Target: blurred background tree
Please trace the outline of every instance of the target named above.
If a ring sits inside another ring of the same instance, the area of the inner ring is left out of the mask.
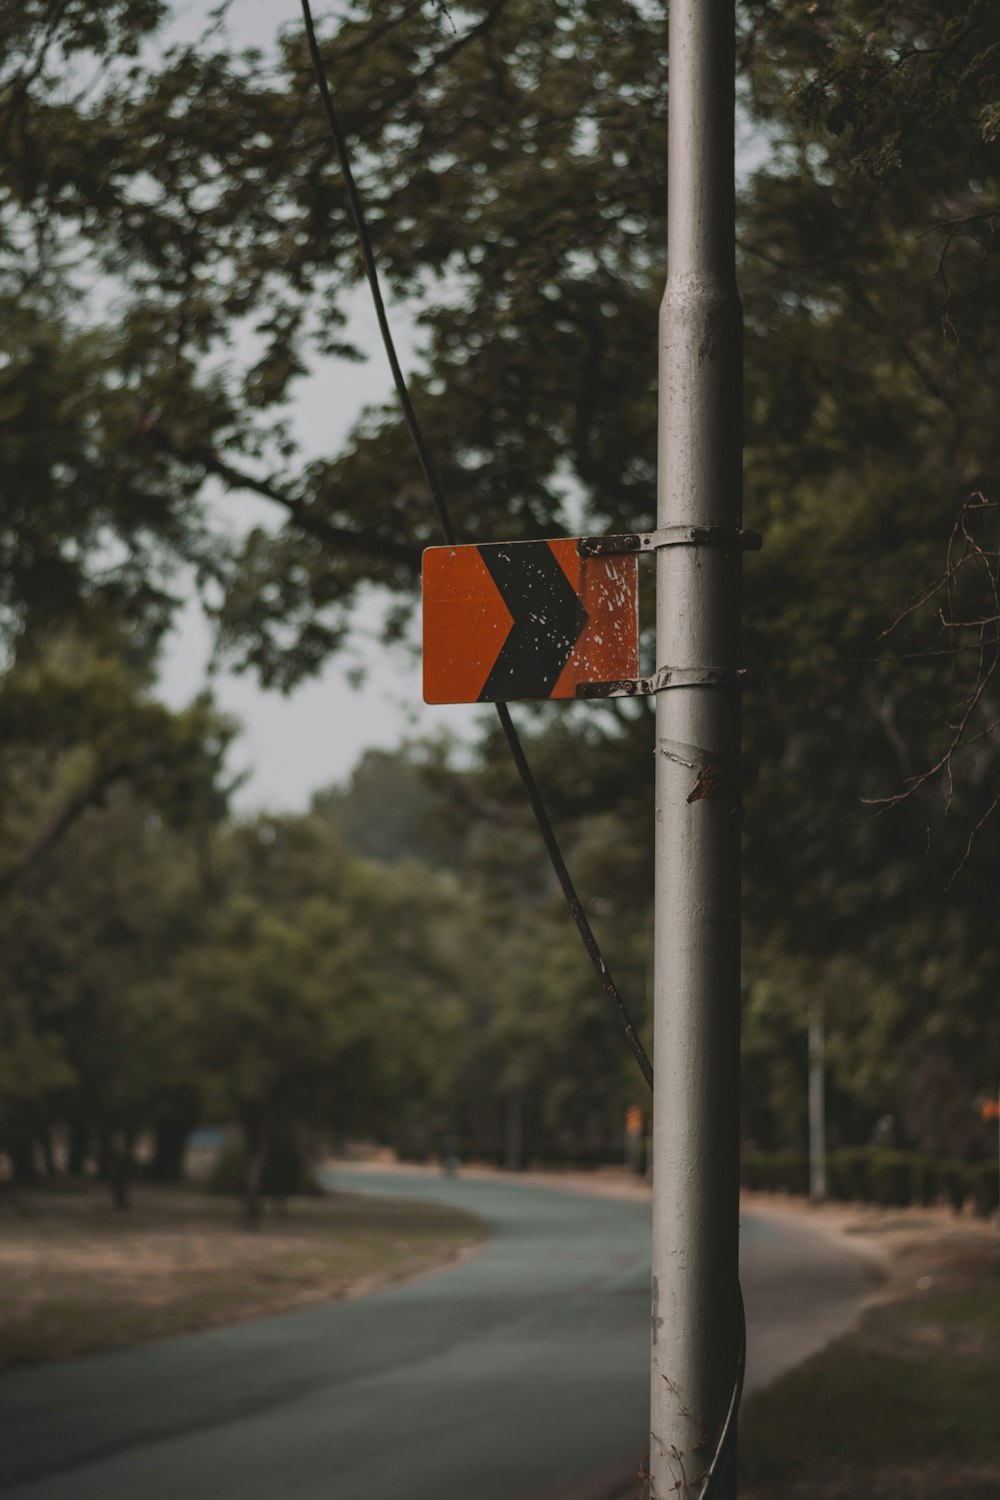
[[[197,41],[164,43],[170,13],[155,0],[115,0],[99,8],[13,0],[0,23],[0,595],[4,984],[0,1112],[5,1150],[29,1172],[34,1144],[59,1120],[126,1163],[139,1128],[158,1131],[160,1172],[169,1173],[187,1124],[224,1109],[242,1117],[251,1164],[265,1118],[426,1142],[452,1130],[506,1153],[612,1143],[636,1085],[559,908],[500,744],[488,735],[471,770],[435,751],[370,759],[299,818],[240,825],[227,816],[226,727],[207,703],[173,715],[155,703],[156,650],[193,575],[232,661],[279,689],[303,680],[348,641],[355,603],[371,583],[387,589],[386,638],[407,636],[423,546],[438,539],[405,431],[393,406],[364,413],[339,454],[304,463],[286,427],[296,377],[321,354],[357,359],[344,333],[361,263],[298,26],[286,27],[272,55],[233,48],[215,11]],[[833,1139],[858,1144],[890,1113],[907,1143],[966,1156],[983,1145],[973,1102],[1000,1074],[996,684],[1000,497],[996,492],[1000,22],[993,0],[818,3],[752,0],[740,9],[740,269],[747,325],[746,514],[767,545],[747,567],[746,657],[762,684],[748,700],[746,1133],[760,1145],[796,1146],[803,1132],[806,1001],[821,992],[828,1021]],[[461,535],[478,541],[649,526],[654,515],[656,314],[665,268],[666,6],[603,0],[346,3],[321,31],[387,284],[416,310],[422,352],[413,394]],[[653,740],[649,705],[523,712],[542,780],[615,971],[644,1024]],[[212,486],[270,503],[282,524],[229,541],[212,518]],[[86,1013],[98,1017],[105,1060],[73,1054],[69,1036]],[[942,1135],[934,1101],[950,1088],[970,1103]],[[160,1020],[169,1067],[142,1074]],[[106,890],[101,872],[120,866],[138,877]],[[287,1056],[266,1040],[287,1023]]]

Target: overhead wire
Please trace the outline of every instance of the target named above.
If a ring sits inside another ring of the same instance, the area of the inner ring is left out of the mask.
[[[458,537],[400,365],[385,306],[363,203],[354,177],[347,144],[331,94],[317,39],[309,0],[300,0],[310,57],[327,122],[343,176],[366,275],[398,399],[413,442],[446,545],[457,544]],[[506,703],[497,702],[494,706],[513,761],[537,823],[553,869],[581,939],[617,1021],[649,1087],[653,1087],[653,1069],[597,941],[567,867],[550,818]],[[697,1500],[709,1500],[720,1462],[736,1419],[742,1394],[746,1357],[746,1322],[741,1288],[737,1281],[738,1345],[735,1376],[730,1401],[711,1460],[703,1473]]]
[[[315,33],[309,0],[301,0],[310,56],[331,136],[340,164],[379,327],[397,394],[446,544],[456,544],[457,535],[432,459],[420,427],[399,361],[384,302],[364,208],[353,173],[345,137],[332,98]],[[500,725],[540,831],[555,874],[579,934],[620,1027],[650,1089],[653,1085],[653,1068],[594,935],[559,846],[558,840],[506,703],[494,704]]]

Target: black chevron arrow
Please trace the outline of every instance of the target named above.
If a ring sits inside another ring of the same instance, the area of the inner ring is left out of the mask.
[[[589,617],[546,541],[479,546],[480,554],[514,621],[479,696],[479,701],[500,701],[548,698]]]

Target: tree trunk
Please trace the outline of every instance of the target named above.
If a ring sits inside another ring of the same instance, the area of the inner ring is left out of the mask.
[[[51,1183],[58,1176],[51,1130],[48,1125],[41,1125],[38,1130],[38,1139],[42,1154],[46,1180]]]
[[[132,1157],[134,1137],[132,1132],[124,1131],[112,1136],[109,1169],[109,1182],[115,1208],[120,1211],[128,1211],[131,1207],[130,1189],[133,1162]]]
[[[148,1172],[149,1180],[160,1183],[175,1183],[182,1180],[185,1155],[191,1127],[185,1122],[177,1119],[170,1119],[162,1122],[156,1129],[154,1149]]]
[[[244,1129],[246,1148],[245,1194],[245,1221],[248,1229],[255,1230],[259,1228],[263,1215],[263,1201],[261,1191],[261,1182],[266,1161],[270,1137],[270,1110],[265,1110],[261,1113],[253,1111],[244,1114]]]
[[[114,1149],[111,1133],[103,1126],[99,1132],[97,1154],[97,1175],[100,1181],[109,1182],[112,1176],[114,1159]]]
[[[19,1187],[27,1187],[36,1185],[38,1181],[38,1174],[35,1159],[35,1140],[29,1136],[14,1141],[9,1148],[14,1183]]]
[[[67,1168],[69,1176],[76,1178],[84,1177],[90,1149],[90,1138],[88,1129],[82,1121],[72,1121],[69,1130],[69,1148]]]

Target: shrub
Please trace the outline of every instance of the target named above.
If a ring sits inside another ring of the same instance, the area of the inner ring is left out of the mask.
[[[431,1156],[431,1149],[427,1141],[401,1140],[395,1142],[394,1147],[398,1160],[403,1162],[423,1164],[429,1161]]]
[[[870,1202],[889,1208],[914,1204],[926,1206],[945,1198],[958,1213],[971,1197],[976,1213],[986,1218],[1000,1206],[1000,1185],[997,1164],[991,1161],[971,1166],[961,1161],[939,1160],[917,1152],[890,1151],[870,1146],[838,1149],[827,1154],[826,1167],[828,1196],[842,1202]],[[809,1161],[807,1153],[745,1151],[741,1159],[741,1184],[748,1189],[803,1194],[809,1190]]]
[[[807,1153],[798,1151],[777,1152],[775,1159],[775,1189],[794,1195],[807,1195],[809,1190],[809,1159]]]
[[[619,1166],[623,1164],[624,1153],[622,1145],[616,1142],[600,1144],[553,1141],[543,1141],[530,1144],[525,1153],[526,1157],[533,1165],[546,1166],[564,1166],[581,1169],[593,1169],[604,1166]]]
[[[771,1158],[768,1154],[757,1151],[744,1151],[741,1156],[741,1184],[750,1191],[763,1191],[770,1190],[772,1181]]]
[[[966,1169],[966,1176],[976,1215],[982,1218],[989,1218],[1000,1206],[1000,1175],[998,1175],[998,1164],[994,1161],[977,1164]]]
[[[870,1165],[875,1152],[871,1147],[843,1148],[829,1153],[827,1159],[827,1187],[829,1195],[839,1201],[868,1201],[871,1194],[870,1181]]]
[[[969,1194],[970,1186],[969,1176],[965,1163],[958,1161],[942,1162],[941,1169],[947,1198],[955,1213],[960,1213]]]
[[[909,1153],[883,1151],[875,1154],[870,1162],[869,1173],[872,1193],[876,1202],[885,1207],[897,1207],[908,1206],[912,1200],[912,1159]]]
[[[281,1131],[276,1134],[268,1153],[261,1176],[260,1191],[262,1197],[280,1199],[292,1196],[317,1196],[322,1192],[312,1170],[303,1141],[295,1132]],[[245,1192],[247,1158],[244,1145],[236,1144],[223,1147],[218,1156],[206,1184],[209,1193],[223,1196],[241,1197]]]
[[[794,1195],[806,1195],[809,1190],[809,1159],[807,1153],[799,1151],[763,1152],[746,1151],[741,1154],[741,1184],[749,1190],[787,1193]]]
[[[914,1154],[911,1158],[911,1202],[926,1207],[936,1202],[943,1193],[943,1186],[940,1168],[940,1164],[930,1157]]]

